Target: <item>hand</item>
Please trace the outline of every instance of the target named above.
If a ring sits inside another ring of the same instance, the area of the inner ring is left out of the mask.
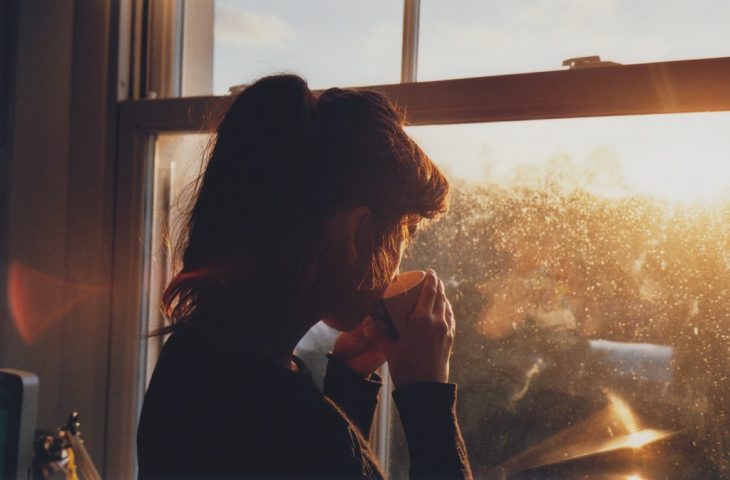
[[[338,337],[335,343],[332,354],[342,359],[349,368],[364,377],[367,377],[385,363],[385,356],[364,333],[367,328],[376,328],[369,315],[363,321],[358,328],[352,331],[341,333]]]
[[[449,372],[449,359],[454,339],[455,323],[452,307],[446,296],[443,282],[437,278],[434,270],[429,270],[422,286],[418,302],[405,325],[398,325],[400,337],[397,341],[393,339],[373,325],[364,325],[365,334],[385,355],[389,364],[389,368],[394,384],[398,387],[419,382],[448,382]]]

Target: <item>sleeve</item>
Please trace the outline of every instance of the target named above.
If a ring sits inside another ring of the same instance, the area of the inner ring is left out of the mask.
[[[331,354],[327,354],[329,360],[323,386],[324,394],[340,407],[354,424],[358,427],[364,438],[368,438],[376,405],[378,401],[378,395],[382,382],[379,375],[373,374],[368,378],[364,378],[352,370],[341,360]]]
[[[398,409],[408,445],[411,460],[410,475],[411,479],[473,479],[466,449],[457,420],[456,409],[457,388],[455,384],[431,382],[422,382],[398,388],[392,394]]]

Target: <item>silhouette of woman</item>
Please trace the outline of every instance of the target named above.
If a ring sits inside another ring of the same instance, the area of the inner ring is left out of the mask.
[[[172,333],[161,353],[145,398],[138,431],[139,478],[384,478],[383,472],[367,441],[381,383],[376,371],[387,359],[395,389],[393,396],[408,440],[412,478],[471,478],[471,472],[455,413],[456,385],[448,383],[449,359],[454,333],[454,317],[441,280],[429,269],[416,307],[396,341],[377,329],[368,315],[398,270],[403,250],[421,220],[434,218],[447,209],[447,179],[403,130],[404,119],[380,93],[332,88],[316,97],[299,76],[279,74],[259,80],[238,94],[219,126],[212,150],[188,215],[181,246],[182,266],[167,288],[163,301],[170,324],[158,333]],[[341,331],[330,356],[322,393],[315,386],[305,365],[291,353],[300,339],[319,320]]]

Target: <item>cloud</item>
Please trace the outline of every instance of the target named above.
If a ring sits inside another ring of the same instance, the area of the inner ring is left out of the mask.
[[[454,13],[445,2],[436,9],[431,6],[422,25],[421,52],[419,56],[419,78],[426,80],[547,70],[559,70],[563,60],[574,57],[600,54],[604,59],[621,61],[622,57],[614,52],[629,50],[616,35],[627,12],[622,11],[619,0],[536,0],[529,2],[494,2],[489,10],[477,2],[466,11]]]
[[[296,34],[293,28],[280,16],[238,11],[228,6],[221,6],[215,9],[215,27],[216,39],[229,44],[246,47],[262,48],[282,46],[296,38]]]

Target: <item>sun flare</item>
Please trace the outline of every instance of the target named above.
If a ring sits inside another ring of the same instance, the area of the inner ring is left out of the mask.
[[[554,165],[565,165],[565,181],[598,194],[614,197],[642,195],[674,203],[713,203],[730,199],[730,136],[725,134],[730,127],[730,113],[699,113],[694,114],[653,115],[529,121],[447,126],[410,127],[409,132],[425,150],[452,179],[470,184],[491,184],[509,185],[530,178],[539,182],[546,172],[554,172]]]

